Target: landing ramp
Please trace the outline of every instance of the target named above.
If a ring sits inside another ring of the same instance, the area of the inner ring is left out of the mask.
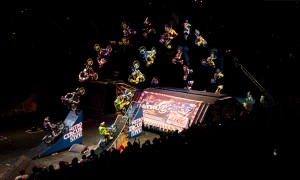
[[[111,148],[112,146],[116,141],[118,139],[124,128],[128,119],[128,118],[129,117],[120,115],[118,116],[117,117],[115,121],[115,125],[117,126],[117,131],[115,137],[103,148],[102,149],[99,145],[95,150],[95,151],[97,154],[101,154],[102,152]]]
[[[38,158],[53,154],[54,153],[61,151],[70,147],[74,144],[81,144],[82,142],[82,122],[83,116],[82,112],[78,114],[77,115],[74,111],[70,111],[64,121],[63,121],[67,127],[68,127],[69,131],[57,140],[54,144],[50,145],[45,144],[47,143],[42,142],[35,148],[30,150],[26,155],[26,157],[33,158]]]

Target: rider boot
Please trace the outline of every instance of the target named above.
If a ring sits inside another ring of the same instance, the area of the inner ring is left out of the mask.
[[[112,137],[110,133],[108,136],[109,141],[110,140],[114,139],[113,138],[113,135]]]

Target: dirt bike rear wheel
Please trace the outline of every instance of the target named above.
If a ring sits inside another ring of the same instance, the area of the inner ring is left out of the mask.
[[[68,126],[64,126],[63,131],[62,129],[62,134],[66,134],[69,130],[69,127]]]
[[[48,145],[52,143],[52,136],[51,135],[47,135],[47,137],[43,140],[47,145],[48,143]]]
[[[80,71],[79,76],[80,79],[84,78],[86,75],[86,73],[82,71]]]
[[[78,115],[79,115],[81,111],[82,110],[78,108],[75,110],[75,114]]]
[[[144,55],[146,53],[146,49],[145,46],[141,46],[138,50],[139,50],[140,54]],[[147,32],[146,35],[147,37]]]
[[[65,124],[62,122],[58,122],[57,124],[57,128],[61,131],[65,128]]]
[[[55,136],[59,135],[62,130],[63,129],[58,129],[58,126],[54,131]]]
[[[77,105],[80,101],[80,96],[79,95],[75,95],[72,100],[74,104],[76,103]]]
[[[98,80],[98,76],[99,77],[98,73],[95,72],[93,78],[93,80]]]
[[[76,111],[77,109],[77,104],[71,104],[71,109],[72,111]]]
[[[88,58],[86,63],[88,66],[92,66],[93,64],[93,59],[92,58]]]
[[[202,65],[204,66],[208,66],[208,63],[206,59],[202,59],[201,62]]]
[[[102,142],[98,145],[102,148],[104,148],[106,145],[106,141]]]

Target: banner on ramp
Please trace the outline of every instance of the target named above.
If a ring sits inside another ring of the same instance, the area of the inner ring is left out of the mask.
[[[143,112],[141,106],[140,106],[136,114],[132,120],[130,120],[129,125],[129,139],[135,138],[141,135],[142,135],[143,119]]]

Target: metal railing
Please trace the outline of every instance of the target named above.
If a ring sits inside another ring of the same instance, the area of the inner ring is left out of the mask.
[[[253,83],[271,102],[273,104],[275,104],[275,100],[269,93],[251,74],[244,66],[240,64],[237,58],[234,58],[235,67],[240,68],[240,69]]]

